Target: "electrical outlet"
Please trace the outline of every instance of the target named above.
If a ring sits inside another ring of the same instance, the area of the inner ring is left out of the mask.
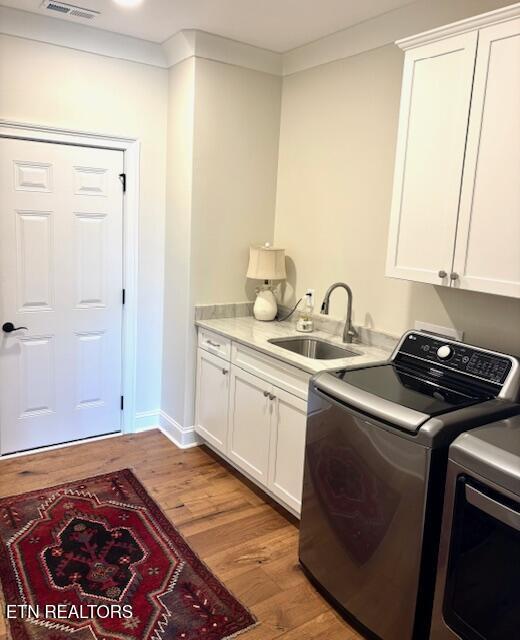
[[[307,289],[306,291],[306,295],[309,294],[310,294],[310,298],[312,306],[314,306],[315,300],[315,290],[313,289]]]

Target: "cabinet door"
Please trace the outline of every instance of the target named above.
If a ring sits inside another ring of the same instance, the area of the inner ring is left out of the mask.
[[[520,19],[485,28],[480,31],[473,97],[470,121],[461,205],[453,271],[454,275],[453,286],[478,291],[520,297]]]
[[[195,430],[206,440],[219,451],[225,453],[227,448],[228,413],[229,401],[229,384],[230,374],[228,362],[199,348],[198,353],[196,395],[196,413]]]
[[[232,367],[231,380],[229,424],[229,439],[228,454],[229,458],[250,475],[262,484],[267,487],[270,433],[270,414],[272,410],[272,403],[269,398],[271,391],[271,385],[233,365]]]
[[[390,276],[423,282],[448,285],[453,256],[469,113],[478,33],[474,32],[449,38],[407,51],[404,65],[400,115],[386,273]]]
[[[300,513],[302,492],[307,409],[307,403],[299,398],[279,389],[273,386],[274,408],[272,412],[269,481],[269,487],[273,494],[298,513]]]

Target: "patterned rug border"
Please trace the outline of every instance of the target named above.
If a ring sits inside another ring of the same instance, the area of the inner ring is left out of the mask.
[[[151,509],[158,523],[164,531],[182,551],[198,562],[192,567],[200,578],[206,582],[210,587],[216,583],[235,600],[240,604],[253,620],[252,624],[230,635],[224,637],[220,640],[232,640],[260,625],[260,623],[249,607],[244,604],[209,568],[196,551],[192,549],[181,533],[164,513],[162,507],[152,498],[131,467],[127,467],[102,474],[70,480],[62,483],[0,498],[0,507],[23,496],[32,497],[43,492],[57,491],[71,484],[100,480],[116,474],[122,474],[127,479],[143,502],[146,508]],[[8,575],[7,572],[10,568],[6,551],[6,547],[2,538],[0,538],[0,575]],[[4,610],[7,603],[3,582],[0,578],[0,601],[3,605]],[[6,618],[5,623],[7,634],[7,640],[12,640],[11,626]],[[8,583],[8,587],[13,586]]]

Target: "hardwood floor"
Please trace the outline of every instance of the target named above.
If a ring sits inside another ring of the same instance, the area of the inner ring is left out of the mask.
[[[127,467],[131,468],[173,523],[210,568],[239,599],[252,610],[261,624],[240,636],[241,640],[315,640],[362,640],[359,636],[338,616],[312,587],[302,573],[297,560],[298,531],[294,524],[266,502],[204,448],[178,449],[158,431],[153,431],[121,437],[0,461],[0,495],[6,496]],[[0,619],[0,640],[7,639],[5,621]]]

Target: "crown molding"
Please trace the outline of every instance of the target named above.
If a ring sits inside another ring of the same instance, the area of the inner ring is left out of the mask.
[[[166,67],[164,52],[159,44],[71,22],[8,7],[0,6],[0,34],[7,35],[47,43],[67,48],[119,59],[160,67]]]
[[[113,58],[126,60],[162,68],[168,68],[190,57],[199,57],[244,67],[276,75],[282,75],[282,55],[277,53],[197,30],[184,30],[175,34],[162,44],[152,42],[46,16],[7,7],[0,6],[0,34],[13,36]]]
[[[191,30],[187,29],[175,34],[163,43],[162,47],[165,57],[167,66],[170,67],[192,56],[244,67],[255,70],[275,75],[281,75],[283,69],[282,54],[277,53],[264,49],[198,30]]]
[[[195,32],[192,30],[187,30],[176,33],[169,38],[160,46],[164,57],[166,67],[171,67],[195,55]]]
[[[149,65],[166,69],[193,56],[280,76],[286,76],[349,57],[396,42],[403,50],[446,37],[520,16],[520,3],[455,22],[454,18],[464,18],[464,8],[450,0],[415,0],[409,4],[282,54],[201,31],[189,29],[178,32],[161,44],[16,9],[0,6],[0,33],[118,59]]]
[[[405,50],[413,48],[449,37],[465,33],[520,17],[520,2],[506,7],[472,17],[440,27],[423,32],[410,37],[398,40],[396,43],[401,49]]]
[[[195,31],[195,56],[235,65],[275,75],[282,75],[283,67],[283,54],[278,53],[258,47],[229,39],[213,34],[202,31]]]
[[[450,29],[464,28],[469,29],[511,18],[519,12],[520,3],[456,22],[460,18],[467,18],[467,8],[450,0],[417,0],[408,4],[288,52],[283,55],[283,75],[287,76],[325,64],[357,55],[364,52],[397,42],[402,49],[420,45],[420,38],[424,42],[450,35]],[[476,13],[480,9],[475,7]],[[481,7],[486,3],[482,2]]]

